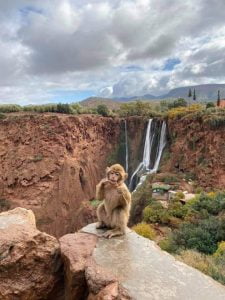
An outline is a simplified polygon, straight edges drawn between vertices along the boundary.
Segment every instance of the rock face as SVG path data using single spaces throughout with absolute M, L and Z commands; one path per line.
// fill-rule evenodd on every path
M 53 237 L 39 231 L 36 228 L 34 215 L 31 210 L 27 210 L 22 208 L 16 208 L 16 209 L 6 212 L 0 214 L 0 300 L 10 300 L 15 299 L 26 300 L 51 299 L 51 295 L 53 295 L 56 285 L 59 284 L 60 276 L 57 271 L 60 266 L 59 247 L 58 241 Z
M 124 288 L 120 284 L 117 278 L 108 271 L 97 265 L 93 259 L 92 254 L 99 238 L 96 235 L 84 233 L 77 233 L 73 234 L 68 234 L 60 238 L 61 253 L 64 263 L 65 289 L 65 300 L 81 300 L 85 299 L 92 300 L 128 300 L 130 298 Z
M 132 299 L 139 300 L 159 300 L 176 300 L 180 299 L 187 300 L 221 300 L 225 299 L 225 287 L 215 281 L 197 270 L 178 261 L 174 257 L 163 251 L 152 241 L 144 238 L 131 231 L 129 231 L 125 237 L 119 237 L 108 240 L 101 237 L 97 243 L 92 256 L 97 265 L 112 273 L 127 291 Z M 81 230 L 83 232 L 97 235 L 100 233 L 96 231 L 94 224 L 91 224 Z M 111 283 L 110 288 L 114 288 Z M 98 298 L 101 299 L 109 299 L 107 298 Z M 116 298 L 108 298 L 111 299 L 118 299 Z
M 171 145 L 170 146 L 170 158 L 167 165 L 167 169 L 173 172 L 176 168 L 179 172 L 189 173 L 191 177 L 196 177 L 202 187 L 210 187 L 225 188 L 225 162 L 224 158 L 225 152 L 225 127 L 214 128 L 208 124 L 204 123 L 203 120 L 191 120 L 182 118 L 182 120 L 169 120 L 168 125 Z
M 74 116 L 55 114 L 40 114 L 22 115 L 9 115 L 6 119 L 0 121 L 0 212 L 8 210 L 18 206 L 33 210 L 37 221 L 37 227 L 41 230 L 58 237 L 66 233 L 73 232 L 94 220 L 94 214 L 87 201 L 95 197 L 95 187 L 97 183 L 105 173 L 105 168 L 107 164 L 107 160 L 117 143 L 120 132 L 120 126 L 122 121 L 116 118 L 104 118 L 99 116 L 89 115 Z

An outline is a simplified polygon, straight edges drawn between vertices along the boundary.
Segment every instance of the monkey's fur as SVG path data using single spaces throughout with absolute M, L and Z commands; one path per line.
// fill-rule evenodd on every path
M 101 180 L 99 184 L 96 187 L 96 198 L 104 201 L 98 206 L 97 211 L 98 223 L 96 228 L 105 228 L 109 229 L 103 234 L 104 237 L 109 238 L 116 236 L 125 234 L 130 212 L 131 200 L 131 195 L 124 181 L 126 180 L 127 176 L 125 172 L 123 167 L 119 164 L 115 164 L 106 168 L 106 178 Z

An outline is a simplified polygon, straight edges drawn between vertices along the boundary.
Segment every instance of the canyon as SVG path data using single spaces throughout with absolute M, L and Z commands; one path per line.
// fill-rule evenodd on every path
M 10 114 L 4 119 L 0 120 L 0 212 L 19 207 L 32 209 L 35 215 L 38 229 L 58 237 L 77 230 L 89 223 L 95 221 L 95 212 L 89 201 L 95 199 L 95 186 L 100 179 L 105 176 L 105 169 L 107 165 L 118 162 L 126 166 L 126 139 L 128 144 L 128 172 L 130 177 L 142 160 L 148 119 L 144 117 L 126 117 L 127 127 L 127 139 L 125 135 L 125 124 L 124 119 L 116 117 L 103 117 L 95 115 L 78 115 L 74 116 L 68 115 L 46 113 L 48 114 Z M 193 176 L 199 185 L 209 190 L 214 188 L 221 189 L 225 187 L 225 163 L 222 156 L 225 151 L 225 127 L 213 128 L 199 120 L 175 120 L 167 119 L 167 144 L 160 167 L 158 172 L 176 172 Z

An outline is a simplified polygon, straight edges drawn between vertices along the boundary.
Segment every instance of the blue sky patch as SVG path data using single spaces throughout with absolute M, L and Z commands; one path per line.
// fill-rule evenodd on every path
M 77 102 L 89 97 L 95 96 L 95 93 L 92 91 L 88 90 L 84 91 L 74 90 L 69 91 L 65 90 L 56 90 L 54 91 L 50 91 L 49 94 L 51 94 L 50 99 L 49 97 L 49 102 L 54 103 L 68 103 Z
M 164 71 L 169 71 L 173 70 L 176 65 L 181 63 L 181 60 L 177 58 L 171 58 L 173 59 L 168 59 L 165 64 L 163 68 Z

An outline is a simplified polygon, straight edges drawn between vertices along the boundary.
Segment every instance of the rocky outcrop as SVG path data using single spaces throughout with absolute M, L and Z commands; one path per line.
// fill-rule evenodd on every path
M 41 232 L 36 229 L 35 218 L 32 211 L 21 208 L 15 208 L 15 209 L 0 214 L 0 300 L 7 300 L 18 299 L 23 300 L 54 299 L 56 286 L 60 284 L 60 270 L 61 260 L 59 254 L 59 244 L 56 238 Z
M 94 214 L 87 201 L 95 197 L 95 185 L 105 173 L 108 158 L 117 144 L 120 131 L 121 120 L 117 118 L 105 118 L 100 116 L 90 115 L 75 116 L 58 114 L 20 114 L 12 115 L 0 121 L 0 212 L 8 210 L 18 206 L 33 210 L 36 217 L 38 228 L 58 237 L 66 233 L 73 232 L 94 220 Z
M 184 264 L 159 248 L 154 242 L 140 236 L 130 230 L 125 236 L 109 239 L 99 238 L 95 248 L 93 252 L 92 257 L 97 265 L 103 268 L 115 276 L 123 288 L 125 288 L 131 299 L 140 300 L 158 299 L 165 300 L 176 300 L 180 299 L 187 300 L 221 300 L 225 299 L 225 287 L 197 270 Z M 82 232 L 92 234 L 99 235 L 100 231 L 96 231 L 94 224 L 91 224 L 81 230 Z M 122 298 L 97 298 L 100 299 L 125 299 L 120 296 Z
M 217 127 L 210 125 L 210 122 L 201 118 L 193 120 L 186 118 L 179 120 L 168 120 L 168 127 L 170 139 L 170 145 L 169 149 L 170 155 L 167 164 L 162 168 L 167 171 L 184 173 L 191 178 L 196 179 L 199 183 L 200 186 L 211 189 L 212 187 L 219 188 L 225 188 L 225 162 L 224 158 L 225 148 L 225 130 L 224 126 Z
M 92 256 L 93 252 L 98 240 L 96 235 L 84 233 L 77 233 L 73 234 L 68 234 L 60 238 L 61 253 L 64 263 L 65 289 L 65 300 L 81 300 L 85 299 L 92 300 L 102 300 L 107 299 L 111 300 L 115 299 L 122 300 L 130 299 L 130 298 L 125 290 L 121 285 L 115 275 L 112 275 L 110 271 L 98 266 Z

